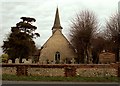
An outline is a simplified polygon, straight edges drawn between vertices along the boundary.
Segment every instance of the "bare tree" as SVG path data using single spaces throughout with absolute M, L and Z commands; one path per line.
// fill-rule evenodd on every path
M 106 22 L 106 26 L 107 32 L 106 30 L 107 38 L 109 38 L 109 40 L 113 40 L 111 42 L 113 43 L 115 52 L 116 54 L 116 61 L 119 61 L 120 59 L 119 55 L 120 45 L 120 23 L 119 14 L 117 13 L 113 14 L 115 15 L 110 16 L 109 20 Z
M 85 63 L 89 63 L 91 58 L 91 41 L 92 39 L 95 35 L 97 31 L 98 25 L 97 18 L 94 13 L 87 10 L 83 11 L 82 11 L 78 14 L 76 16 L 72 21 L 71 27 L 69 28 L 71 28 L 70 32 L 70 36 L 71 42 L 77 51 L 77 56 L 78 54 L 77 59 L 78 64 L 79 62 L 83 63 L 87 62 Z
M 99 36 L 100 37 L 97 37 L 93 39 L 92 40 L 92 45 L 93 49 L 92 47 L 92 53 L 93 63 L 98 64 L 99 62 L 99 55 L 104 48 L 105 50 L 105 45 L 106 41 L 103 37 Z

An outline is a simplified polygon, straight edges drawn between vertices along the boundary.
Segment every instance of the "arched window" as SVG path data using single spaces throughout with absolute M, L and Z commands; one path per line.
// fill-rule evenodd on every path
M 60 52 L 57 51 L 55 54 L 55 58 L 56 64 L 60 63 Z

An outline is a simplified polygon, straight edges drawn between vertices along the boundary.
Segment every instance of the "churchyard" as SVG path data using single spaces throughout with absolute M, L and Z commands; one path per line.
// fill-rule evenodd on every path
M 25 17 L 21 17 L 22 21 L 18 22 L 15 27 L 11 27 L 11 33 L 7 40 L 5 40 L 4 39 L 2 48 L 4 53 L 7 54 L 7 58 L 3 58 L 4 56 L 0 57 L 2 58 L 2 63 L 0 64 L 2 71 L 1 75 L 3 76 L 2 80 L 40 80 L 47 81 L 45 80 L 52 81 L 50 80 L 57 81 L 82 81 L 83 78 L 87 81 L 92 81 L 91 79 L 95 80 L 96 81 L 108 81 L 115 81 L 119 82 L 120 80 L 120 54 L 119 56 L 120 51 L 119 47 L 120 43 L 118 39 L 119 39 L 120 32 L 118 32 L 117 36 L 114 36 L 114 34 L 111 34 L 110 40 L 107 40 L 101 37 L 95 37 L 95 33 L 92 32 L 97 32 L 98 26 L 99 25 L 95 22 L 97 21 L 93 13 L 92 15 L 90 11 L 81 11 L 80 16 L 77 16 L 77 20 L 71 24 L 72 26 L 71 31 L 73 31 L 69 34 L 72 38 L 70 39 L 70 43 L 67 38 L 63 35 L 62 30 L 63 29 L 60 22 L 58 7 L 57 6 L 56 10 L 54 23 L 52 29 L 52 34 L 49 38 L 43 45 L 40 49 L 37 49 L 37 48 L 33 39 L 34 38 L 40 37 L 40 33 L 34 33 L 34 31 L 38 28 L 32 24 L 31 22 L 35 22 L 36 20 L 35 18 Z M 118 18 L 116 14 L 116 17 L 112 17 L 113 20 Z M 111 22 L 107 22 L 110 27 L 111 23 Z M 115 25 L 114 22 L 112 22 L 113 26 L 114 25 Z M 92 23 L 87 21 L 93 21 Z M 106 50 L 103 53 L 102 50 Z M 107 28 L 108 30 L 112 28 Z M 119 28 L 117 31 L 120 31 Z M 116 26 L 115 26 L 115 30 L 116 30 Z M 112 29 L 110 33 L 112 33 Z M 107 36 L 104 37 L 107 38 Z
M 27 77 L 32 76 L 37 77 L 35 76 L 46 77 L 85 77 L 83 78 L 87 77 L 91 78 L 96 77 L 102 77 L 100 78 L 107 77 L 120 77 L 120 64 L 119 62 L 115 63 L 115 62 L 113 63 L 114 60 L 108 60 L 103 60 L 103 58 L 105 59 L 107 57 L 108 59 L 107 55 L 109 55 L 109 59 L 112 58 L 114 58 L 114 55 L 110 53 L 102 53 L 100 56 L 100 58 L 101 64 L 75 64 L 74 60 L 71 61 L 71 64 L 65 64 L 67 63 L 61 64 L 63 63 L 57 64 L 48 64 L 44 62 L 44 64 L 40 64 L 39 62 L 37 63 L 32 63 L 32 59 L 27 59 L 29 60 L 23 59 L 22 60 L 23 63 L 19 63 L 19 59 L 17 59 L 16 58 L 15 63 L 11 63 L 13 62 L 10 60 L 8 60 L 8 63 L 3 63 L 1 64 L 2 68 L 2 74 L 3 76 L 7 75 L 18 76 L 25 76 Z

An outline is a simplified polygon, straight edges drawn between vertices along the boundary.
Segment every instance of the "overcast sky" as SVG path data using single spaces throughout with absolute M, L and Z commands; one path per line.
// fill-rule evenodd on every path
M 12 26 L 14 26 L 20 21 L 20 17 L 24 17 L 22 16 L 28 17 L 32 17 L 36 19 L 36 22 L 34 23 L 37 27 L 37 31 L 36 32 L 40 33 L 41 37 L 40 37 L 35 40 L 36 44 L 38 47 L 42 46 L 47 39 L 51 36 L 52 32 L 51 30 L 54 22 L 56 8 L 58 5 L 60 18 L 61 22 L 61 26 L 63 27 L 63 33 L 67 38 L 69 34 L 69 26 L 72 19 L 73 18 L 75 17 L 76 13 L 78 13 L 82 10 L 86 10 L 87 9 L 95 12 L 101 24 L 102 23 L 104 25 L 105 20 L 111 15 L 115 13 L 117 11 L 118 7 L 118 1 L 120 0 L 1 0 L 0 3 L 0 24 L 0 46 L 2 46 L 3 42 L 3 41 L 10 32 Z M 2 53 L 2 49 L 0 48 L 0 56 Z

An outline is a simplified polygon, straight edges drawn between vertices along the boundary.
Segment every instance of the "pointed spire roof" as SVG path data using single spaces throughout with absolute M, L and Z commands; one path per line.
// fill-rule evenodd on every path
M 58 8 L 57 6 L 55 17 L 54 24 L 52 30 L 55 29 L 62 29 L 61 24 L 60 26 L 60 21 Z

